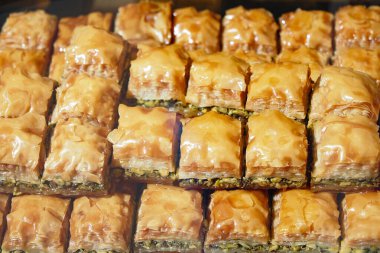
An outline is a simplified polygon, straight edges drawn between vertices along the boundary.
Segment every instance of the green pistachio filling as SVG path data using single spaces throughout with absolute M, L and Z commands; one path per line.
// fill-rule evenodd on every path
M 351 248 L 347 251 L 345 251 L 343 252 L 350 253 L 376 253 L 380 252 L 380 247 L 374 246 L 368 246 L 366 247 L 355 248 Z
M 96 192 L 105 190 L 105 185 L 92 182 L 79 183 L 69 182 L 59 179 L 55 179 L 57 180 L 45 180 L 43 181 L 43 185 L 52 190 L 64 190 L 69 189 L 74 191 L 83 192 L 81 191 L 90 192 Z
M 325 253 L 334 253 L 338 252 L 339 248 L 337 247 L 330 247 L 319 245 L 313 243 L 305 244 L 300 244 L 296 243 L 298 244 L 288 245 L 278 245 L 274 244 L 270 246 L 269 251 L 282 252 L 306 252 Z
M 358 188 L 365 187 L 375 187 L 377 186 L 379 182 L 379 178 L 367 179 L 350 179 L 353 181 L 349 181 L 349 179 L 324 179 L 312 177 L 311 181 L 313 185 L 322 186 L 338 186 L 342 188 L 355 187 L 360 187 Z
M 141 249 L 145 251 L 152 252 L 182 252 L 200 250 L 202 246 L 201 242 L 200 241 L 196 241 L 174 240 L 146 240 L 144 241 L 139 241 L 135 242 L 135 246 L 137 249 Z
M 75 253 L 124 253 L 124 251 L 110 250 L 91 250 L 79 249 L 74 252 Z
M 267 188 L 267 187 L 279 189 L 290 188 L 298 188 L 302 187 L 306 185 L 306 179 L 299 181 L 290 180 L 285 178 L 277 177 L 250 177 L 248 178 L 243 178 L 243 183 L 245 187 L 263 187 Z
M 192 187 L 192 186 L 204 188 L 237 188 L 241 186 L 241 180 L 238 178 L 234 178 L 230 177 L 228 178 L 220 178 L 200 179 L 193 178 L 187 179 L 180 179 L 179 181 L 179 185 L 183 187 Z
M 129 169 L 125 169 L 124 175 L 128 178 L 150 179 L 166 179 L 173 180 L 173 182 L 176 178 L 176 174 L 173 172 L 169 172 L 168 174 L 168 170 L 157 170 L 147 169 L 131 168 L 127 168 Z
M 211 244 L 206 246 L 206 249 L 209 249 L 212 253 L 212 251 L 223 252 L 264 252 L 268 251 L 268 245 L 259 244 L 250 242 L 251 241 L 239 240 L 227 240 L 229 241 L 225 241 Z

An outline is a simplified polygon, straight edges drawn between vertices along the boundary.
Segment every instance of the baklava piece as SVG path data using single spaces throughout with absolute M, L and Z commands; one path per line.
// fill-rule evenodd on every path
M 332 38 L 333 16 L 330 12 L 317 10 L 309 11 L 298 9 L 296 11 L 283 14 L 280 18 L 281 33 L 280 31 L 281 46 L 282 50 L 286 49 L 290 50 L 294 50 L 304 46 L 316 50 L 327 58 L 332 55 Z
M 269 216 L 268 197 L 266 193 L 261 191 L 237 190 L 231 191 L 216 191 L 211 196 L 211 201 L 209 207 L 209 225 L 205 243 L 205 253 L 231 252 L 267 252 L 269 248 L 270 233 L 269 228 Z
M 123 75 L 127 50 L 127 45 L 120 36 L 101 29 L 89 26 L 76 27 L 73 33 L 70 44 L 65 53 L 65 59 L 66 63 L 63 76 L 66 77 L 71 72 L 83 72 L 90 75 L 114 80 L 120 82 Z
M 314 124 L 314 160 L 313 169 L 311 175 L 311 185 L 316 190 L 349 191 L 373 188 L 378 186 L 379 182 L 380 147 L 380 141 L 378 133 L 378 127 L 376 123 L 365 117 L 361 116 L 356 116 L 340 117 L 333 115 L 329 115 Z
M 187 51 L 193 51 L 200 50 L 208 54 L 218 52 L 220 49 L 220 32 L 221 28 L 220 19 L 220 15 L 219 15 L 208 10 L 204 10 L 199 12 L 193 7 L 188 7 L 175 10 L 173 16 L 174 14 L 174 35 L 175 43 L 182 45 Z
M 3 237 L 6 229 L 6 215 L 8 214 L 10 207 L 10 195 L 5 194 L 1 193 L 0 196 L 0 239 L 1 243 L 3 241 Z
M 66 195 L 70 196 L 87 194 L 92 195 L 101 195 L 105 193 L 108 187 L 108 160 L 111 152 L 110 147 L 106 139 L 108 130 L 78 118 L 71 118 L 64 121 L 59 121 L 56 126 L 53 133 L 50 145 L 50 152 L 45 163 L 45 169 L 42 177 L 42 181 L 48 193 Z
M 290 190 L 276 193 L 273 200 L 273 207 L 274 217 L 272 227 L 272 240 L 271 251 L 280 252 L 333 252 L 337 253 L 339 249 L 340 228 L 339 223 L 339 213 L 335 194 L 325 192 L 319 193 L 314 193 L 309 190 Z
M 232 52 L 237 50 L 250 51 L 254 51 L 259 54 L 273 56 L 277 55 L 277 46 L 276 35 L 278 28 L 278 26 L 275 21 L 272 14 L 263 8 L 247 10 L 244 7 L 240 6 L 239 7 L 233 8 L 226 11 L 226 14 L 223 19 L 223 33 L 222 37 L 223 41 L 223 51 Z
M 186 190 L 182 188 L 172 186 L 154 185 L 148 185 L 142 194 L 140 206 L 137 219 L 137 226 L 134 241 L 135 252 L 141 253 L 144 252 L 182 252 L 197 253 L 202 251 L 202 246 L 203 232 L 202 225 L 203 221 L 202 198 L 201 193 L 191 190 Z
M 156 42 L 157 44 L 166 45 L 171 43 L 172 33 L 172 2 L 166 2 L 144 1 L 146 2 L 135 3 L 131 3 L 125 6 L 119 7 L 115 22 L 115 33 L 120 35 L 131 44 L 134 45 L 141 43 L 145 44 L 146 43 L 150 44 Z
M 139 54 L 137 58 L 131 62 L 130 77 L 128 85 L 127 98 L 130 100 L 137 100 L 137 104 L 151 107 L 156 106 L 173 107 L 177 107 L 184 104 L 187 85 L 187 81 L 190 64 L 190 58 L 184 49 L 177 45 L 170 45 L 172 46 L 161 47 L 143 51 Z
M 243 60 L 227 53 L 215 53 L 217 54 L 205 55 L 199 57 L 194 60 L 191 66 L 187 92 L 186 96 L 187 108 L 184 113 L 187 116 L 199 115 L 212 109 L 229 115 L 246 116 L 244 108 L 246 93 L 246 89 L 249 76 L 249 65 Z
M 311 81 L 309 76 L 310 72 L 308 66 L 304 64 L 290 63 L 267 63 L 263 64 L 256 64 L 252 70 L 252 74 L 248 88 L 248 92 L 246 106 L 246 110 L 256 113 L 269 109 L 274 110 L 279 110 L 287 116 L 301 121 L 305 119 L 308 108 L 308 100 L 311 87 Z
M 206 188 L 217 189 L 236 188 L 241 185 L 242 169 L 241 161 L 242 151 L 242 123 L 237 119 L 212 111 L 198 117 L 190 119 L 183 127 L 180 149 L 181 153 L 180 163 L 178 175 L 179 175 L 179 185 L 184 187 L 195 188 Z
M 342 202 L 342 224 L 343 238 L 340 251 L 342 253 L 365 252 L 373 253 L 380 252 L 380 226 L 377 225 L 380 224 L 380 191 L 375 192 L 353 193 L 346 194 Z
M 44 75 L 47 69 L 48 59 L 48 55 L 45 51 L 39 50 L 25 50 L 19 49 L 7 48 L 5 49 L 0 49 L 0 69 L 9 68 L 7 67 L 26 70 L 30 73 L 37 73 L 41 75 Z
M 249 51 L 245 52 L 245 51 L 239 49 L 231 53 L 231 54 L 240 59 L 243 60 L 250 65 L 250 69 L 251 68 L 255 67 L 253 66 L 260 63 L 268 63 L 272 62 L 272 57 L 268 55 L 264 55 L 258 54 L 257 53 L 253 51 Z
M 251 115 L 248 121 L 248 142 L 246 150 L 246 171 L 243 179 L 245 187 L 252 188 L 297 188 L 305 186 L 307 181 L 306 175 L 307 153 L 308 145 L 306 133 L 306 126 L 287 117 L 278 111 L 265 111 L 258 115 Z
M 73 209 L 70 220 L 70 240 L 68 250 L 69 253 L 89 252 L 100 252 L 124 253 L 131 252 L 131 235 L 133 223 L 134 202 L 130 195 L 126 194 L 114 194 L 103 197 L 89 197 L 85 196 L 75 199 L 73 205 Z
M 0 118 L 0 158 L 0 189 L 4 192 L 12 192 L 17 185 L 18 191 L 25 192 L 34 192 L 39 190 L 40 180 L 40 176 L 42 169 L 42 164 L 44 157 L 44 140 L 46 129 L 46 122 L 44 116 L 31 112 L 16 118 Z
M 336 67 L 326 67 L 323 70 L 319 81 L 314 88 L 310 106 L 309 119 L 309 127 L 315 122 L 330 114 L 341 116 L 359 115 L 367 117 L 376 122 L 379 116 L 380 102 L 380 92 L 376 84 L 376 81 L 366 74 L 346 68 Z
M 339 51 L 344 48 L 359 47 L 366 49 L 373 50 L 380 49 L 380 6 L 372 6 L 366 7 L 363 5 L 349 6 L 349 5 L 340 8 L 336 13 L 335 18 L 335 40 L 336 50 Z
M 179 124 L 176 114 L 168 111 L 167 109 L 159 107 L 149 109 L 142 107 L 128 107 L 124 105 L 119 105 L 119 121 L 118 128 L 114 130 L 108 135 L 108 139 L 113 145 L 113 166 L 122 169 L 126 178 L 130 178 L 137 181 L 150 182 L 171 183 L 175 178 L 178 141 L 178 134 Z
M 57 104 L 53 112 L 51 122 L 56 123 L 57 121 L 69 118 L 81 118 L 95 123 L 105 127 L 111 129 L 114 124 L 117 108 L 117 103 L 119 99 L 120 87 L 116 81 L 111 80 L 98 77 L 91 77 L 84 73 L 74 74 L 71 73 L 63 82 L 61 86 L 57 90 Z
M 11 212 L 7 216 L 7 227 L 4 240 L 2 244 L 2 252 L 9 253 L 25 253 L 30 252 L 49 253 L 53 252 L 60 253 L 64 253 L 68 239 L 69 217 L 70 199 L 64 199 L 50 196 L 32 195 L 25 195 L 12 198 Z

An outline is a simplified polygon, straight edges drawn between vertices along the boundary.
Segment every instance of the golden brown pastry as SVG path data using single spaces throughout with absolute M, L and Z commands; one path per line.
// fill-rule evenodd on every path
M 378 126 L 374 122 L 367 118 L 362 116 L 356 116 L 340 117 L 333 115 L 329 115 L 314 124 L 314 162 L 311 180 L 312 186 L 316 189 L 337 190 L 353 190 L 377 187 L 379 180 L 380 148 L 380 141 L 378 133 Z
M 186 190 L 182 188 L 172 186 L 156 185 L 148 185 L 142 194 L 140 207 L 138 211 L 137 226 L 134 239 L 135 245 L 135 252 L 202 252 L 202 224 L 203 220 L 202 197 L 200 193 L 196 191 Z
M 374 79 L 363 73 L 346 68 L 334 67 L 326 67 L 323 70 L 319 81 L 314 88 L 313 94 L 311 100 L 311 106 L 309 114 L 309 125 L 312 125 L 316 121 L 320 120 L 327 115 L 331 114 L 340 116 L 357 115 L 365 116 L 376 122 L 379 116 L 380 102 L 380 92 Z
M 0 69 L 8 68 L 8 67 L 20 69 L 25 70 L 31 73 L 37 73 L 41 75 L 44 75 L 47 68 L 48 60 L 48 55 L 45 51 L 39 50 L 28 50 L 9 48 L 4 49 L 0 49 Z
M 11 211 L 7 216 L 7 228 L 2 246 L 3 252 L 32 252 L 49 253 L 53 252 L 60 253 L 65 253 L 65 246 L 68 239 L 68 232 L 69 222 L 68 224 L 70 199 L 62 199 L 57 197 L 33 195 L 24 195 L 12 198 L 12 204 Z
M 261 252 L 268 251 L 268 246 L 270 238 L 269 223 L 268 219 L 269 215 L 268 198 L 266 193 L 261 191 L 236 190 L 228 191 L 215 191 L 211 196 L 211 201 L 209 205 L 209 212 L 210 220 L 205 245 L 205 252 Z
M 252 70 L 252 74 L 248 88 L 248 92 L 246 106 L 245 105 L 246 110 L 258 113 L 266 109 L 279 110 L 287 116 L 291 118 L 302 120 L 305 119 L 308 106 L 308 99 L 311 86 L 309 75 L 309 68 L 306 64 L 288 63 L 274 63 L 256 64 Z
M 63 52 L 58 52 L 56 50 L 52 56 L 49 69 L 49 78 L 53 79 L 54 80 L 60 84 L 62 83 L 62 77 L 64 72 L 65 66 L 65 53 Z
M 339 246 L 340 228 L 338 219 L 339 213 L 335 194 L 324 192 L 318 193 L 314 193 L 309 190 L 289 190 L 275 194 L 273 202 L 274 214 L 274 218 L 272 226 L 273 234 L 271 247 L 277 252 L 288 252 L 292 251 L 303 252 L 339 252 Z
M 376 224 L 380 224 L 380 191 L 374 192 L 354 193 L 346 194 L 342 202 L 342 210 L 343 214 L 342 221 L 343 238 L 340 252 L 344 253 L 357 252 L 378 252 L 380 249 L 380 227 Z
M 183 127 L 180 146 L 181 152 L 180 165 L 178 173 L 181 186 L 197 187 L 202 188 L 235 188 L 240 186 L 240 181 L 242 174 L 241 160 L 242 152 L 242 125 L 240 121 L 225 115 L 210 111 L 203 115 L 189 120 Z
M 246 151 L 246 170 L 244 178 L 246 187 L 281 188 L 288 188 L 301 187 L 305 185 L 307 180 L 306 175 L 307 153 L 308 146 L 306 128 L 304 125 L 287 117 L 280 112 L 268 110 L 256 115 L 249 116 L 248 125 L 248 141 Z
M 272 14 L 268 11 L 261 8 L 248 10 L 241 6 L 240 6 L 227 10 L 223 20 L 223 51 L 232 52 L 237 50 L 250 51 L 254 51 L 259 54 L 271 56 L 275 56 L 277 53 L 277 46 L 276 35 L 278 28 L 278 26 L 275 21 Z
M 175 43 L 182 45 L 186 50 L 190 51 L 201 50 L 207 53 L 214 53 L 220 51 L 220 43 L 219 38 L 221 28 L 220 19 L 220 15 L 219 15 L 208 10 L 204 10 L 199 12 L 193 7 L 185 7 L 187 8 L 176 9 L 174 12 L 174 37 Z
M 73 205 L 73 209 L 70 220 L 70 240 L 68 250 L 69 253 L 74 253 L 79 251 L 90 252 L 130 252 L 130 244 L 133 221 L 132 221 L 134 205 L 131 196 L 127 194 L 115 194 L 103 197 L 89 197 L 85 196 L 75 199 Z
M 242 60 L 243 60 L 250 65 L 251 68 L 254 68 L 254 64 L 255 65 L 259 63 L 267 63 L 272 62 L 272 60 L 271 56 L 258 54 L 254 51 L 248 51 L 246 52 L 242 50 L 239 49 L 231 53 L 232 54 L 236 57 Z
M 338 51 L 344 48 L 359 47 L 371 50 L 380 49 L 380 6 L 372 6 L 366 7 L 363 5 L 358 5 L 352 6 L 349 5 L 341 7 L 336 13 L 335 18 L 335 40 L 336 50 Z
M 332 37 L 333 15 L 329 12 L 317 10 L 309 11 L 298 9 L 296 11 L 283 14 L 279 20 L 281 28 L 280 36 L 282 49 L 295 50 L 302 46 L 317 50 L 320 53 L 324 55 L 328 58 L 332 55 Z
M 58 121 L 51 139 L 50 152 L 45 163 L 45 167 L 42 180 L 48 191 L 58 194 L 67 195 L 100 194 L 106 190 L 108 173 L 108 160 L 110 153 L 110 148 L 106 138 L 108 131 L 107 129 L 92 124 L 78 118 L 71 118 L 65 121 Z
M 10 195 L 1 193 L 0 196 L 0 239 L 2 242 L 6 227 L 6 216 L 9 211 L 10 207 Z
M 114 130 L 108 135 L 108 139 L 113 145 L 113 158 L 114 166 L 123 168 L 125 171 L 125 176 L 134 178 L 140 180 L 156 181 L 161 182 L 166 180 L 170 181 L 174 180 L 176 167 L 175 164 L 177 154 L 178 140 L 178 130 L 179 124 L 175 113 L 169 112 L 167 109 L 159 107 L 149 109 L 142 107 L 128 107 L 121 104 L 119 107 L 119 121 L 118 128 Z

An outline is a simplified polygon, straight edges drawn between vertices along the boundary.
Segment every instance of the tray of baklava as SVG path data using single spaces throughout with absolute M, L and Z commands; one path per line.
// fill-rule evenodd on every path
M 380 6 L 346 5 L 334 12 L 295 9 L 276 18 L 267 9 L 236 6 L 222 14 L 193 7 L 174 8 L 171 2 L 144 1 L 121 6 L 113 13 L 95 11 L 78 16 L 58 17 L 43 10 L 10 13 L 2 27 L 0 35 L 0 235 L 2 252 L 46 253 L 57 252 L 83 253 L 164 252 L 380 252 L 380 142 L 378 125 L 380 108 Z

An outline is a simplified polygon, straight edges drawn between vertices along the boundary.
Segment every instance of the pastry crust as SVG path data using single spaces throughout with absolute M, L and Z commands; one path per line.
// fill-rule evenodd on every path
M 0 240 L 3 241 L 3 237 L 6 229 L 6 215 L 8 214 L 10 207 L 10 195 L 1 193 L 3 194 L 0 194 Z
M 36 73 L 28 73 L 24 70 L 12 68 L 6 68 L 1 70 L 0 75 L 0 117 L 11 118 L 18 117 L 30 112 L 39 114 L 45 116 L 47 115 L 49 103 L 52 95 L 54 85 L 53 81 L 47 78 L 43 77 Z
M 30 73 L 37 73 L 41 75 L 44 75 L 47 69 L 48 61 L 48 55 L 45 51 L 39 50 L 28 50 L 9 48 L 0 49 L 0 69 L 8 68 L 8 67 L 26 70 Z
M 342 218 L 343 239 L 341 245 L 341 252 L 346 253 L 355 252 L 355 250 L 373 249 L 368 252 L 375 252 L 380 250 L 380 227 L 376 225 L 380 223 L 380 219 L 379 215 L 380 209 L 380 191 L 375 192 L 351 193 L 346 195 L 342 202 L 343 217 Z
M 65 247 L 68 236 L 68 223 L 70 199 L 63 199 L 51 196 L 29 195 L 12 197 L 12 205 L 10 213 L 7 216 L 7 228 L 2 246 L 2 250 L 7 253 L 14 252 L 38 252 L 45 253 L 54 252 L 61 253 L 65 252 Z
M 318 193 L 314 193 L 309 190 L 289 190 L 275 194 L 274 199 L 274 218 L 272 227 L 273 233 L 272 244 L 279 248 L 282 246 L 305 246 L 314 245 L 314 248 L 323 248 L 325 252 L 338 252 L 339 248 L 340 227 L 338 219 L 339 213 L 335 194 L 324 192 Z M 311 252 L 305 249 L 301 252 Z M 280 250 L 278 252 L 284 252 Z
M 262 187 L 287 188 L 293 186 L 280 182 L 276 183 L 254 182 L 260 179 L 268 179 L 274 181 L 270 179 L 278 178 L 292 181 L 296 184 L 302 185 L 306 183 L 306 175 L 307 153 L 308 145 L 306 133 L 306 127 L 302 124 L 287 117 L 278 111 L 265 111 L 260 114 L 250 116 L 248 123 L 248 142 L 246 150 L 246 170 L 244 179 L 248 180 L 252 178 L 256 179 L 251 186 L 256 187 Z
M 187 51 L 191 51 L 200 50 L 206 53 L 214 53 L 220 51 L 220 40 L 219 42 L 221 26 L 220 21 L 220 15 L 219 15 L 208 10 L 204 10 L 199 12 L 193 7 L 185 7 L 187 8 L 176 9 L 174 12 L 174 37 L 175 43 L 182 45 Z
M 335 18 L 335 40 L 336 50 L 338 51 L 344 48 L 359 47 L 372 50 L 380 49 L 380 6 L 372 6 L 366 7 L 363 5 L 358 5 L 352 6 L 348 5 L 340 8 L 336 13 Z
M 294 119 L 304 120 L 305 119 L 308 106 L 308 99 L 311 86 L 309 75 L 309 68 L 307 65 L 287 62 L 288 63 L 272 63 L 258 64 L 251 70 L 253 71 L 248 89 L 247 101 L 245 106 L 246 110 L 258 113 L 266 109 L 279 110 L 287 116 Z
M 265 9 L 261 8 L 248 10 L 241 6 L 239 6 L 228 10 L 227 9 L 226 14 L 223 18 L 223 51 L 232 52 L 238 50 L 249 51 L 253 51 L 259 54 L 271 56 L 275 56 L 277 53 L 277 46 L 276 35 L 278 27 L 271 13 Z
M 378 120 L 380 107 L 380 92 L 374 79 L 363 73 L 346 68 L 334 67 L 325 67 L 322 72 L 321 77 L 319 81 L 314 88 L 313 94 L 311 100 L 311 106 L 309 116 L 309 126 L 328 115 L 331 114 L 339 116 L 348 116 L 359 115 L 367 117 L 374 121 Z
M 279 20 L 281 27 L 280 37 L 281 39 L 281 45 L 282 49 L 295 50 L 302 46 L 317 50 L 320 53 L 329 58 L 332 54 L 332 37 L 333 15 L 329 12 L 317 10 L 309 11 L 298 9 L 296 11 L 283 14 Z
M 268 55 L 263 55 L 259 54 L 254 51 L 248 51 L 246 52 L 242 50 L 239 49 L 231 53 L 232 54 L 236 57 L 242 60 L 243 60 L 250 65 L 250 68 L 254 68 L 254 65 L 261 63 L 268 63 L 272 62 L 272 57 Z
M 130 244 L 132 228 L 133 208 L 134 208 L 133 201 L 130 195 L 126 194 L 113 194 L 113 195 L 102 197 L 88 197 L 84 196 L 76 199 L 73 204 L 73 209 L 70 220 L 70 239 L 68 252 L 73 253 L 81 250 L 85 252 L 130 252 Z
M 173 177 L 175 173 L 178 142 L 178 131 L 179 123 L 175 113 L 169 112 L 167 109 L 158 107 L 150 109 L 142 107 L 128 107 L 121 104 L 119 107 L 119 121 L 118 128 L 114 130 L 108 135 L 108 139 L 113 145 L 113 162 L 114 166 L 124 168 L 126 176 L 130 176 L 142 180 L 147 180 L 154 179 L 154 173 L 157 180 Z

